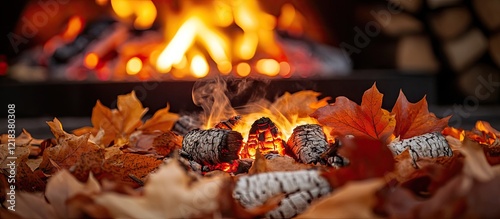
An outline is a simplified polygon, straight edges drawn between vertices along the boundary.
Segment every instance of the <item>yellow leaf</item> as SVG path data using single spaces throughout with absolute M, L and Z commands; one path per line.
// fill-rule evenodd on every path
M 149 110 L 143 107 L 141 103 L 137 98 L 133 90 L 130 94 L 122 95 L 118 95 L 117 106 L 120 114 L 121 114 L 123 122 L 121 128 L 121 134 L 129 134 L 133 132 L 137 128 L 142 125 L 141 117 Z
M 165 132 L 171 130 L 175 122 L 179 119 L 179 115 L 174 113 L 169 112 L 169 106 L 168 103 L 166 107 L 155 112 L 155 114 L 140 127 L 138 128 L 139 130 L 148 131 L 152 131 L 159 130 Z

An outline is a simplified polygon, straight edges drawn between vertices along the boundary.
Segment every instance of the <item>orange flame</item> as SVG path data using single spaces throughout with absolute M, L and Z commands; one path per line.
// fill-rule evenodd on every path
M 83 29 L 84 25 L 84 21 L 82 17 L 78 16 L 72 16 L 69 20 L 66 28 L 61 35 L 61 36 L 64 40 L 69 42 L 76 38 L 76 37 Z
M 126 19 L 133 18 L 133 24 L 136 29 L 146 29 L 150 28 L 155 20 L 157 15 L 157 11 L 155 6 L 151 0 L 130 1 L 128 0 L 111 0 L 111 5 L 114 11 L 119 18 Z

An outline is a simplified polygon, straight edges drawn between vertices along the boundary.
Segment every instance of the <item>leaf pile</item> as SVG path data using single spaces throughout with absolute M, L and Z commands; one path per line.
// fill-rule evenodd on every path
M 409 103 L 402 91 L 391 111 L 381 108 L 383 96 L 374 85 L 364 93 L 360 105 L 344 97 L 337 97 L 333 104 L 327 104 L 328 98 L 317 100 L 319 93 L 311 91 L 304 91 L 294 94 L 286 93 L 270 106 L 270 110 L 276 110 L 289 121 L 296 119 L 291 115 L 296 115 L 300 118 L 312 117 L 332 132 L 327 134 L 330 139 L 337 138 L 342 144 L 338 153 L 349 160 L 350 164 L 346 167 L 339 168 L 299 163 L 287 156 L 279 156 L 268 160 L 258 151 L 248 176 L 267 180 L 274 172 L 314 170 L 332 192 L 311 204 L 298 218 L 481 218 L 496 218 L 500 216 L 500 210 L 495 205 L 499 203 L 500 164 L 499 141 L 500 133 L 485 121 L 479 121 L 473 130 L 468 131 L 446 126 L 450 117 L 440 119 L 430 112 L 425 97 L 416 103 Z M 159 110 L 145 123 L 142 118 L 147 111 L 133 93 L 118 96 L 117 109 L 109 109 L 98 101 L 92 111 L 92 127 L 85 127 L 75 130 L 73 134 L 67 133 L 57 118 L 47 123 L 54 135 L 53 139 L 41 140 L 35 139 L 26 131 L 17 137 L 15 154 L 17 158 L 16 193 L 16 212 L 7 210 L 8 174 L 8 150 L 4 135 L 0 145 L 0 161 L 2 172 L 0 176 L 1 201 L 0 218 L 221 218 L 257 218 L 300 197 L 287 194 L 279 194 L 253 208 L 245 209 L 231 194 L 241 176 L 234 176 L 222 171 L 213 171 L 202 176 L 192 169 L 191 163 L 176 153 L 181 147 L 182 137 L 169 130 L 180 116 L 169 111 L 169 107 Z M 410 138 L 432 132 L 442 132 L 453 150 L 453 157 L 419 158 L 418 169 L 411 165 L 409 150 L 394 156 L 386 145 L 390 142 Z M 271 183 L 284 181 L 280 179 L 276 181 L 264 181 L 263 186 L 280 187 Z M 286 190 L 287 184 L 281 184 L 281 188 Z

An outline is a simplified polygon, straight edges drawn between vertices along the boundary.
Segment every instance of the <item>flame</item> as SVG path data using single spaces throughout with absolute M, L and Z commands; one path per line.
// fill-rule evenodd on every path
M 83 29 L 84 25 L 84 21 L 82 17 L 78 16 L 72 16 L 69 20 L 66 28 L 61 35 L 61 36 L 65 41 L 70 42 L 68 41 L 73 41 Z
M 210 170 L 221 170 L 229 173 L 233 173 L 237 172 L 239 165 L 238 160 L 237 162 L 236 160 L 231 163 L 221 163 L 211 166 L 210 165 Z
M 128 60 L 130 61 L 127 61 L 126 68 L 126 70 L 127 74 L 131 75 L 135 75 L 139 73 L 142 70 L 143 64 L 141 59 L 137 57 L 134 57 Z
M 157 11 L 155 6 L 151 0 L 130 1 L 128 0 L 111 0 L 111 5 L 113 10 L 119 18 L 126 19 L 133 17 L 134 21 L 133 24 L 136 29 L 149 29 L 154 22 L 157 16 Z M 102 3 L 97 2 L 101 5 Z
M 194 76 L 198 78 L 202 78 L 206 76 L 207 75 L 209 71 L 209 67 L 205 57 L 200 54 L 196 55 L 195 55 L 191 61 L 191 65 L 190 68 L 193 75 Z
M 477 121 L 475 125 L 475 127 L 472 131 L 467 133 L 467 137 L 471 138 L 471 139 L 476 141 L 479 143 L 487 145 L 495 145 L 499 144 L 500 139 L 499 141 L 500 132 L 492 127 L 488 122 L 482 121 Z
M 256 70 L 262 74 L 270 76 L 275 76 L 279 74 L 280 72 L 280 63 L 273 59 L 260 59 L 256 64 Z

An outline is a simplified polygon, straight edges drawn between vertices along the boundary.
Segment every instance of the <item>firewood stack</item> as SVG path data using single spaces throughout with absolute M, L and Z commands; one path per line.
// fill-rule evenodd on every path
M 422 72 L 439 73 L 438 77 L 440 88 L 450 99 L 461 93 L 464 97 L 473 95 L 483 102 L 497 102 L 500 94 L 499 90 L 484 84 L 489 81 L 500 81 L 500 17 L 498 13 L 500 9 L 500 2 L 489 0 L 424 0 L 404 1 L 390 0 L 388 3 L 384 2 L 376 6 L 362 7 L 363 14 L 367 14 L 367 18 L 362 18 L 366 24 L 375 20 L 384 35 L 390 39 L 396 39 L 395 60 L 394 66 L 406 72 L 418 71 Z M 477 92 L 478 88 L 481 93 L 479 98 Z

